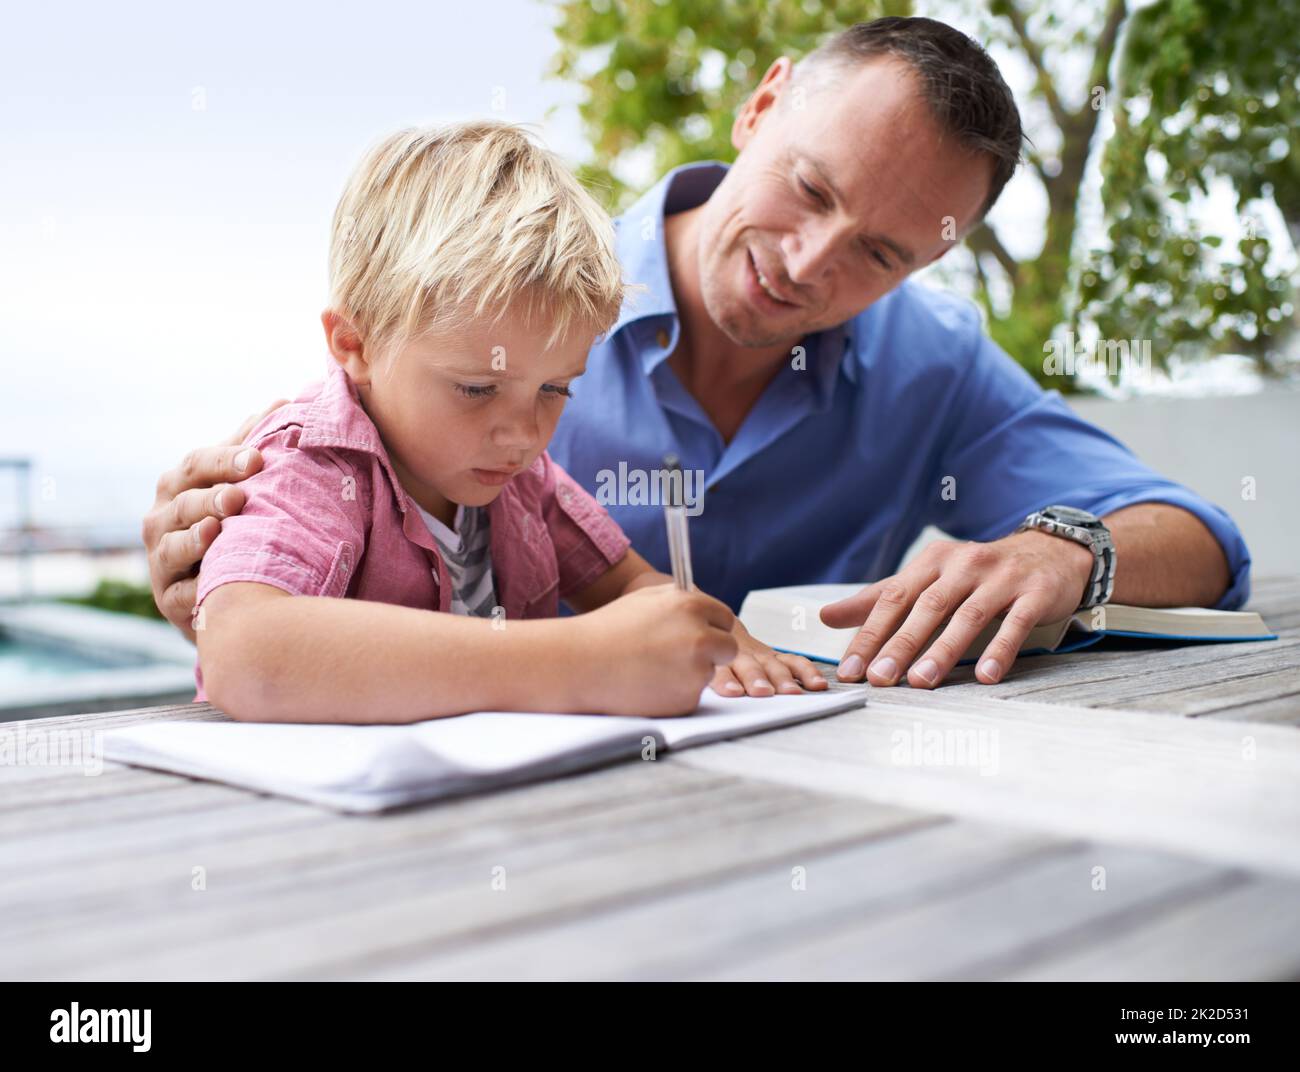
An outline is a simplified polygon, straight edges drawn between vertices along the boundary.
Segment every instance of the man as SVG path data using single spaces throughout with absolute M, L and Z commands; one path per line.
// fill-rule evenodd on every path
M 1022 135 L 1016 104 L 992 61 L 971 39 L 934 20 L 888 18 L 852 27 L 794 66 L 786 57 L 774 62 L 733 123 L 734 165 L 697 164 L 674 170 L 619 221 L 619 252 L 629 280 L 645 285 L 591 356 L 552 442 L 552 456 L 607 505 L 644 556 L 660 570 L 669 567 L 661 510 L 611 490 L 628 473 L 657 473 L 668 451 L 704 478 L 702 512 L 690 522 L 696 584 L 735 607 L 750 588 L 875 578 L 854 597 L 822 609 L 827 625 L 861 627 L 838 670 L 842 680 L 931 688 L 941 682 L 985 625 L 1001 615 L 1003 622 L 978 661 L 976 680 L 991 684 L 1003 679 L 1031 627 L 1107 601 L 1147 605 L 1240 606 L 1248 596 L 1250 556 L 1226 513 L 1142 465 L 1122 444 L 1074 416 L 1056 392 L 1045 392 L 982 332 L 974 306 L 906 281 L 910 274 L 941 257 L 982 220 L 1018 164 Z M 244 505 L 236 481 L 261 463 L 236 441 L 192 453 L 179 469 L 164 475 L 143 529 L 158 607 L 179 627 L 188 629 L 194 566 L 226 517 Z M 900 572 L 901 555 L 928 523 L 957 538 L 933 542 Z M 791 676 L 779 663 L 753 664 L 744 674 L 782 686 Z

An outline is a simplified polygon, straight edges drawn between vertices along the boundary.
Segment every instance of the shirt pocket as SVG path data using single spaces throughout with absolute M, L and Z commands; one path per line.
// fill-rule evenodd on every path
M 542 519 L 526 513 L 519 522 L 529 573 L 526 603 L 522 613 L 522 617 L 555 617 L 558 613 L 559 569 L 554 545 Z
M 555 490 L 555 500 L 563 512 L 604 557 L 606 566 L 615 562 L 623 555 L 630 542 L 622 530 L 609 514 L 584 492 L 575 489 L 567 483 L 559 482 Z M 556 546 L 557 555 L 566 559 L 576 550 L 571 541 L 564 541 L 564 546 Z

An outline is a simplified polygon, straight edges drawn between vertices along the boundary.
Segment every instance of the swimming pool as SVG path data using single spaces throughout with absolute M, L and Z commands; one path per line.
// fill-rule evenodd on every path
M 7 690 L 14 689 L 32 681 L 61 678 L 71 674 L 99 671 L 125 665 L 143 665 L 144 660 L 127 660 L 88 656 L 81 653 L 44 644 L 15 641 L 0 634 L 0 697 Z
M 80 606 L 52 603 L 0 605 L 0 722 L 49 716 L 190 701 L 194 693 L 194 648 L 166 624 Z

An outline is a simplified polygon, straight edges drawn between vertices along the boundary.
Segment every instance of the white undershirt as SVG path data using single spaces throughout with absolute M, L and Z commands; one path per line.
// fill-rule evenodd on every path
M 439 547 L 451 581 L 452 591 L 450 606 L 451 613 L 469 616 L 491 617 L 497 604 L 490 557 L 490 535 L 486 507 L 473 507 L 468 515 L 463 504 L 458 505 L 452 529 L 417 504 L 417 509 Z M 472 541 L 472 546 L 464 546 L 466 536 Z

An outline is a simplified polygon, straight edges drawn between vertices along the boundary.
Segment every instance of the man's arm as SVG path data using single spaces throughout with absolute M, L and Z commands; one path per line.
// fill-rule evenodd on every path
M 1220 543 L 1200 519 L 1183 508 L 1163 503 L 1139 503 L 1115 511 L 1103 517 L 1116 546 L 1117 569 L 1111 602 L 1152 607 L 1171 606 L 1214 606 L 1225 594 L 1231 581 L 1228 561 Z
M 905 678 L 914 688 L 939 685 L 979 633 L 996 617 L 1003 618 L 998 634 L 977 662 L 976 680 L 990 684 L 1002 680 L 1029 631 L 1037 624 L 1065 619 L 1082 603 L 1093 560 L 1090 549 L 1042 531 L 1013 531 L 1029 512 L 1055 502 L 1090 511 L 1106 521 L 1117 549 L 1113 602 L 1143 605 L 1239 605 L 1248 592 L 1250 557 L 1239 532 L 1224 511 L 1145 466 L 1121 442 L 1073 413 L 1056 392 L 1046 392 L 971 320 L 967 370 L 916 433 L 931 432 L 935 459 L 927 497 L 917 503 L 918 515 L 958 539 L 934 541 L 896 575 L 879 580 L 851 598 L 822 608 L 822 621 L 836 627 L 862 626 L 840 664 L 840 679 L 890 686 Z M 921 650 L 942 622 L 951 621 L 926 653 Z
M 246 435 L 269 413 L 287 403 L 282 399 L 246 419 L 237 431 L 222 443 L 190 452 L 177 467 L 159 476 L 154 504 L 142 521 L 142 538 L 147 551 L 153 595 L 161 614 L 194 643 L 195 635 L 191 626 L 197 588 L 198 564 L 221 530 L 221 519 L 240 513 L 246 503 L 243 491 L 235 484 L 261 470 L 262 460 L 259 450 L 241 445 Z

